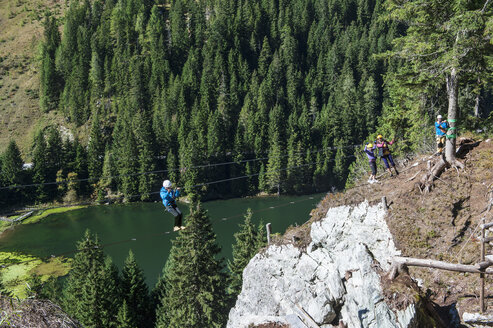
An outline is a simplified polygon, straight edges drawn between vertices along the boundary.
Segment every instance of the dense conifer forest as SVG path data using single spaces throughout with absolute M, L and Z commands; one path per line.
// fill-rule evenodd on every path
M 249 195 L 264 192 L 296 193 L 327 190 L 332 186 L 344 186 L 354 151 L 352 145 L 362 144 L 367 136 L 375 132 L 384 97 L 383 76 L 390 69 L 387 62 L 372 56 L 389 50 L 393 39 L 398 33 L 398 24 L 381 18 L 384 8 L 380 0 L 328 1 L 197 1 L 179 0 L 171 2 L 125 0 L 109 1 L 72 1 L 64 17 L 46 16 L 40 73 L 40 104 L 43 111 L 61 111 L 68 122 L 91 127 L 88 145 L 62 137 L 56 127 L 41 130 L 33 141 L 32 154 L 34 166 L 30 177 L 13 175 L 15 181 L 4 181 L 4 186 L 24 182 L 41 183 L 57 181 L 73 181 L 60 185 L 44 185 L 8 193 L 8 199 L 28 198 L 32 201 L 43 202 L 61 198 L 72 199 L 82 196 L 103 199 L 109 195 L 119 193 L 130 200 L 149 200 L 165 176 L 186 188 L 205 182 L 246 175 L 251 177 L 194 190 L 208 197 Z M 192 166 L 238 160 L 238 164 L 208 168 L 186 169 Z M 141 174 L 156 171 L 169 170 L 169 173 Z
M 46 13 L 40 59 L 40 105 L 43 112 L 59 111 L 68 123 L 87 128 L 89 138 L 67 138 L 55 125 L 39 131 L 31 144 L 32 169 L 23 169 L 24 160 L 14 140 L 0 156 L 0 203 L 1 207 L 58 201 L 68 203 L 82 199 L 106 201 L 112 197 L 133 201 L 152 201 L 165 176 L 187 192 L 205 198 L 253 195 L 260 192 L 305 193 L 343 186 L 359 161 L 360 146 L 382 132 L 388 139 L 397 138 L 397 154 L 417 152 L 433 142 L 433 119 L 438 114 L 446 114 L 450 101 L 450 77 L 457 79 L 458 132 L 468 129 L 490 129 L 493 125 L 489 116 L 492 47 L 489 36 L 492 25 L 489 1 L 387 0 L 176 0 L 172 1 L 148 0 L 71 0 L 62 18 Z M 71 272 L 61 292 L 56 282 L 42 283 L 33 279 L 32 289 L 36 296 L 53 299 L 87 327 L 222 327 L 241 286 L 241 273 L 247 262 L 265 243 L 263 229 L 253 226 L 248 213 L 233 247 L 233 261 L 226 263 L 217 257 L 219 250 L 206 212 L 194 200 L 186 229 L 178 234 L 158 284 L 149 292 L 133 253 L 129 254 L 121 273 L 103 253 L 97 237 L 88 232 L 79 243 Z M 245 176 L 219 184 L 204 183 Z M 10 186 L 32 184 L 24 189 Z M 232 161 L 229 165 L 211 165 Z

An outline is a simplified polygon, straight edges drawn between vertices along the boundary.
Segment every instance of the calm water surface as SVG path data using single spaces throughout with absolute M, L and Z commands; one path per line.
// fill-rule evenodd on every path
M 115 243 L 104 248 L 105 254 L 110 255 L 117 266 L 121 268 L 129 250 L 132 249 L 140 266 L 144 271 L 148 283 L 151 287 L 156 283 L 169 254 L 172 239 L 176 238 L 176 233 L 163 234 L 173 229 L 173 216 L 165 211 L 162 203 L 135 203 L 124 205 L 98 206 L 52 215 L 39 223 L 19 226 L 11 231 L 5 232 L 0 241 L 0 251 L 18 251 L 42 257 L 61 254 L 74 249 L 76 241 L 80 240 L 87 228 L 97 234 L 102 244 Z M 222 256 L 228 259 L 232 257 L 233 234 L 239 230 L 238 224 L 244 221 L 243 215 L 249 207 L 254 211 L 253 220 L 258 224 L 261 220 L 272 223 L 272 233 L 283 232 L 291 225 L 301 225 L 309 219 L 309 213 L 322 198 L 324 194 L 314 195 L 246 198 L 205 202 L 203 206 L 207 210 L 217 236 L 217 240 L 222 249 Z M 186 204 L 179 204 L 185 218 L 189 211 Z

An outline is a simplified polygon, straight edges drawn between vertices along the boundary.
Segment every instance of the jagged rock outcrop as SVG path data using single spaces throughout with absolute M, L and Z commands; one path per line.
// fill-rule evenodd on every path
M 311 241 L 305 252 L 292 245 L 272 245 L 263 252 L 256 255 L 244 270 L 242 291 L 230 313 L 227 327 L 232 328 L 247 327 L 264 322 L 277 322 L 287 324 L 292 315 L 304 311 L 321 327 L 332 327 L 342 321 L 349 328 L 373 327 L 377 328 L 394 327 L 418 327 L 416 307 L 412 302 L 401 310 L 392 309 L 385 301 L 380 281 L 381 272 L 389 269 L 391 256 L 401 254 L 396 248 L 389 230 L 384 219 L 385 209 L 382 204 L 371 206 L 366 202 L 356 206 L 345 206 L 329 209 L 325 219 L 311 224 Z

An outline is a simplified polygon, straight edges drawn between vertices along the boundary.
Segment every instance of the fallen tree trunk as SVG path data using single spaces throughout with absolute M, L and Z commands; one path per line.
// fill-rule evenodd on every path
M 400 270 L 394 268 L 398 268 L 404 266 L 412 266 L 432 268 L 443 270 L 459 272 L 480 273 L 493 274 L 493 268 L 489 268 L 485 270 L 480 270 L 478 265 L 471 265 L 457 264 L 434 260 L 425 259 L 409 258 L 405 257 L 395 256 L 393 259 L 394 262 L 390 271 L 389 276 L 392 279 L 396 277 Z

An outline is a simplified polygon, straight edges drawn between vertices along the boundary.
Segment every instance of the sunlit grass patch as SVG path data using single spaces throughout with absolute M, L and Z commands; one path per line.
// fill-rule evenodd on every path
M 0 278 L 5 288 L 15 296 L 21 298 L 25 298 L 27 285 L 26 283 L 33 274 L 40 276 L 41 280 L 45 281 L 50 277 L 59 277 L 68 274 L 70 267 L 71 259 L 57 258 L 50 259 L 47 263 L 38 258 L 33 256 L 18 253 L 0 252 L 0 264 L 6 267 L 0 268 Z
M 39 213 L 34 215 L 33 215 L 25 220 L 24 219 L 23 223 L 27 224 L 39 222 L 42 219 L 50 215 L 62 213 L 86 207 L 87 206 L 74 206 L 70 207 L 63 207 L 45 210 L 41 210 L 37 211 Z

